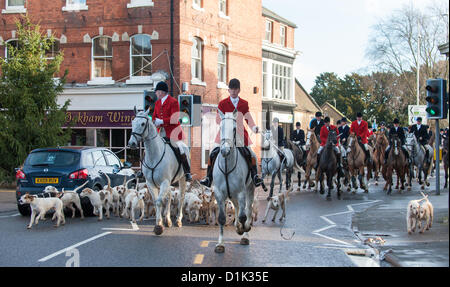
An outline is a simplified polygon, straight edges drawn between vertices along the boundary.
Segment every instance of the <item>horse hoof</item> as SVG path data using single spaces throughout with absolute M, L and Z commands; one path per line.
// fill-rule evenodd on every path
M 369 192 L 366 188 L 366 190 L 364 190 L 364 193 L 368 193 Z
M 332 201 L 331 197 L 329 197 L 327 196 L 326 200 L 328 201 Z
M 219 245 L 215 247 L 215 252 L 218 253 L 224 253 L 225 249 L 225 247 L 221 245 Z
M 244 234 L 244 230 L 242 229 L 236 229 L 237 234 L 239 235 L 243 235 Z
M 161 225 L 156 225 L 154 228 L 154 233 L 157 235 L 161 235 L 163 233 L 164 227 Z
M 425 188 L 422 184 L 421 189 L 422 190 L 426 189 Z
M 430 183 L 428 182 L 426 184 L 428 188 L 430 185 Z
M 249 245 L 249 239 L 245 238 L 242 238 L 240 241 L 240 245 Z
M 176 222 L 176 226 L 178 227 L 182 227 L 182 223 L 181 220 L 177 220 Z

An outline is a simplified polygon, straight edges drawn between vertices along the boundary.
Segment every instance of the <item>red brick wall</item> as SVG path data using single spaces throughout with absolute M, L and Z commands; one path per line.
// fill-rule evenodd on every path
M 217 43 L 223 43 L 229 48 L 227 64 L 227 82 L 233 77 L 241 80 L 241 97 L 249 101 L 250 111 L 261 128 L 262 53 L 261 46 L 264 27 L 261 23 L 262 7 L 261 0 L 230 1 L 228 9 L 229 20 L 218 16 L 218 1 L 203 1 L 203 11 L 192 9 L 192 0 L 182 1 L 175 1 L 175 19 L 174 36 L 175 46 L 174 72 L 177 83 L 189 82 L 190 92 L 202 96 L 202 103 L 217 104 L 222 99 L 228 96 L 227 90 L 217 88 L 217 62 L 218 52 Z M 103 27 L 103 35 L 112 37 L 114 32 L 119 35 L 119 42 L 113 42 L 113 80 L 125 79 L 129 74 L 129 41 L 122 41 L 122 35 L 125 31 L 130 36 L 138 33 L 138 25 L 143 25 L 142 33 L 151 35 L 153 31 L 159 32 L 159 40 L 152 40 L 153 58 L 166 48 L 170 53 L 170 1 L 154 1 L 154 7 L 148 7 L 127 9 L 126 5 L 131 0 L 88 0 L 88 11 L 68 12 L 62 11 L 65 0 L 42 0 L 38 1 L 27 1 L 26 8 L 28 14 L 34 23 L 40 23 L 44 35 L 49 28 L 57 39 L 63 34 L 67 37 L 67 44 L 60 45 L 64 53 L 64 59 L 61 69 L 61 75 L 66 68 L 69 72 L 67 82 L 85 83 L 91 79 L 91 43 L 83 43 L 83 35 L 88 34 L 92 38 L 99 35 L 99 27 Z M 203 80 L 207 87 L 191 85 L 191 49 L 193 36 L 197 36 L 204 41 L 203 58 Z M 0 22 L 0 36 L 6 41 L 11 38 L 11 30 L 16 30 L 14 19 L 19 17 L 19 14 L 2 14 L 3 23 Z M 200 177 L 206 172 L 200 168 L 201 147 L 193 147 L 191 153 L 193 173 Z M 161 57 L 153 63 L 153 71 L 162 70 L 169 72 L 167 57 Z M 252 136 L 253 142 L 259 144 L 259 137 Z M 5 1 L 0 0 L 0 9 L 4 9 Z M 193 137 L 201 136 L 201 132 L 192 132 Z M 176 84 L 174 84 L 174 97 L 178 94 Z M 259 147 L 252 148 L 259 156 Z M 4 56 L 4 49 L 0 49 L 0 56 Z M 253 93 L 256 86 L 257 92 Z

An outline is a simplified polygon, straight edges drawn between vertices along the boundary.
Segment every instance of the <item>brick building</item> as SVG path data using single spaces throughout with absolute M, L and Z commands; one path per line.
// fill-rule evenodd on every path
M 280 124 L 283 128 L 285 136 L 289 138 L 294 121 L 294 110 L 297 105 L 295 97 L 294 63 L 297 53 L 294 48 L 294 33 L 297 26 L 292 22 L 263 7 L 262 14 L 262 26 L 265 28 L 263 32 L 262 50 L 263 64 L 263 87 L 262 102 L 263 124 L 264 127 L 271 125 L 273 118 L 278 118 Z
M 152 92 L 157 82 L 163 80 L 168 82 L 172 97 L 181 94 L 181 87 L 187 87 L 187 93 L 201 96 L 201 113 L 205 115 L 216 110 L 219 101 L 228 96 L 227 85 L 230 78 L 239 78 L 241 82 L 241 96 L 249 101 L 250 110 L 257 123 L 261 126 L 262 57 L 261 52 L 262 37 L 264 28 L 261 24 L 262 10 L 261 0 L 234 1 L 220 0 L 165 0 L 55 0 L 0 0 L 2 22 L 0 28 L 0 57 L 8 57 L 6 42 L 14 45 L 16 38 L 14 19 L 26 13 L 34 23 L 39 23 L 43 33 L 54 36 L 57 40 L 53 51 L 63 50 L 64 54 L 61 76 L 66 68 L 69 72 L 64 93 L 59 98 L 60 104 L 69 98 L 71 102 L 67 119 L 77 118 L 77 123 L 73 130 L 71 145 L 106 146 L 117 152 L 125 147 L 130 136 L 133 108 L 144 109 L 144 92 Z M 205 116 L 200 126 L 184 128 L 191 144 L 192 172 L 197 178 L 204 175 L 213 135 L 218 131 L 212 116 Z M 130 161 L 137 167 L 140 151 L 126 149 L 117 154 L 120 159 Z M 287 43 L 291 46 L 293 42 L 288 31 Z M 252 141 L 258 145 L 259 139 L 252 135 Z M 173 54 L 172 67 L 170 60 Z

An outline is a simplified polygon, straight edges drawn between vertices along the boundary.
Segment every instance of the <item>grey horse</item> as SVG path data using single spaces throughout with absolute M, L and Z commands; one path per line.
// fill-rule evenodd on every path
M 161 235 L 164 229 L 162 217 L 162 204 L 164 199 L 168 197 L 170 202 L 170 187 L 172 183 L 179 182 L 180 198 L 178 202 L 178 213 L 176 223 L 178 227 L 182 226 L 183 209 L 181 204 L 184 202 L 186 183 L 183 170 L 180 166 L 174 152 L 158 133 L 155 126 L 149 117 L 149 111 L 142 111 L 137 114 L 135 109 L 135 117 L 132 122 L 132 134 L 129 140 L 128 145 L 133 148 L 137 147 L 141 141 L 144 143 L 145 151 L 145 156 L 142 162 L 142 170 L 151 194 L 152 198 L 156 199 L 155 205 L 156 207 L 156 223 L 154 229 L 156 235 Z M 168 228 L 172 226 L 172 222 L 170 216 L 170 203 L 165 211 L 165 217 Z M 182 146 L 178 147 L 183 148 L 189 162 L 189 154 L 187 146 Z
M 286 189 L 289 190 L 291 186 L 290 185 L 290 177 L 293 172 L 294 168 L 294 159 L 293 152 L 288 149 L 282 149 L 285 156 L 284 160 L 281 162 L 279 154 L 278 156 L 277 148 L 273 141 L 273 136 L 271 130 L 266 130 L 263 137 L 261 161 L 262 171 L 262 179 L 264 179 L 266 175 L 271 175 L 270 193 L 267 199 L 268 201 L 273 195 L 274 183 L 275 176 L 277 176 L 279 180 L 280 188 L 279 193 L 282 189 L 282 176 L 281 174 L 284 169 L 286 169 Z M 262 186 L 265 191 L 267 190 L 263 182 Z M 297 165 L 296 169 L 301 169 Z
M 418 176 L 419 184 L 421 185 L 421 189 L 424 190 L 425 184 L 428 186 L 430 185 L 427 178 L 430 170 L 433 154 L 432 149 L 429 153 L 429 159 L 426 158 L 426 153 L 423 147 L 419 143 L 414 133 L 409 133 L 406 137 L 406 146 L 408 150 L 410 157 L 411 161 L 410 168 L 409 186 L 411 187 L 411 180 L 414 174 L 414 167 L 417 167 L 418 171 Z M 424 182 L 422 182 L 422 172 L 424 176 Z
M 231 200 L 235 208 L 235 223 L 236 231 L 239 235 L 243 235 L 240 242 L 241 245 L 249 245 L 249 240 L 248 233 L 251 229 L 252 213 L 252 208 L 255 188 L 252 181 L 247 163 L 242 154 L 238 151 L 237 146 L 242 146 L 242 139 L 236 136 L 236 125 L 237 109 L 232 113 L 223 114 L 220 110 L 218 112 L 221 119 L 220 128 L 220 151 L 214 164 L 213 171 L 213 181 L 215 196 L 219 210 L 219 214 L 218 218 L 220 229 L 218 243 L 215 248 L 215 253 L 223 253 L 225 249 L 223 237 L 223 231 L 226 220 L 225 203 L 227 198 Z

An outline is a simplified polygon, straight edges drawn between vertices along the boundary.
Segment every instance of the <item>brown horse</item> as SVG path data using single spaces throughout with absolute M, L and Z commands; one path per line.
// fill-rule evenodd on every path
M 385 151 L 387 147 L 389 144 L 389 142 L 384 132 L 379 132 L 377 134 L 373 156 L 373 162 L 375 167 L 374 172 L 375 170 L 375 184 L 378 185 L 379 172 L 381 171 L 381 166 L 383 165 L 384 161 L 384 157 Z
M 358 188 L 356 180 L 356 176 L 357 174 L 360 183 L 360 187 L 365 190 L 363 191 L 368 194 L 368 189 L 364 182 L 365 164 L 365 154 L 363 149 L 358 142 L 356 134 L 353 131 L 348 138 L 348 149 L 350 150 L 347 154 L 347 160 L 348 164 L 349 172 L 351 176 L 351 186 L 349 183 L 348 191 L 352 190 L 350 189 L 352 184 L 354 189 L 353 193 L 356 193 L 357 188 Z
M 311 172 L 313 168 L 315 168 L 317 160 L 317 152 L 319 148 L 320 145 L 318 140 L 314 132 L 314 129 L 308 129 L 307 133 L 306 146 L 306 150 L 308 151 L 307 160 L 306 158 L 305 179 L 303 189 L 307 188 L 306 187 L 307 181 L 308 183 L 308 189 L 315 186 L 315 185 L 310 176 L 311 176 Z
M 286 148 L 291 150 L 293 154 L 296 165 L 294 163 L 294 166 L 301 167 L 305 169 L 304 159 L 306 155 L 306 153 L 299 147 L 287 138 L 286 143 Z M 297 190 L 300 191 L 301 181 L 301 173 L 299 169 L 297 172 L 298 182 L 298 186 Z
M 388 189 L 387 195 L 391 194 L 393 181 L 393 175 L 394 169 L 396 173 L 398 178 L 401 182 L 401 190 L 405 190 L 405 180 L 406 182 L 405 176 L 408 170 L 408 163 L 406 157 L 401 149 L 402 144 L 400 140 L 397 135 L 394 135 L 391 140 L 392 142 L 392 146 L 388 156 L 387 163 L 386 165 L 383 165 L 383 176 L 386 181 L 384 188 L 385 192 Z

